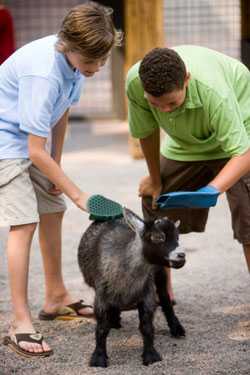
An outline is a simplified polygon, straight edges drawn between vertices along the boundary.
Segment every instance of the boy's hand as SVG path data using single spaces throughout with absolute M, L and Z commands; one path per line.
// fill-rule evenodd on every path
M 56 196 L 60 195 L 61 193 L 62 195 L 62 191 L 54 185 L 48 190 L 49 194 Z
M 162 189 L 162 185 L 161 184 L 157 185 L 153 185 L 152 181 L 150 176 L 147 176 L 141 179 L 139 186 L 139 195 L 140 197 L 144 197 L 148 196 L 152 197 L 152 209 L 157 209 L 158 206 L 156 201 L 157 199 L 161 193 Z

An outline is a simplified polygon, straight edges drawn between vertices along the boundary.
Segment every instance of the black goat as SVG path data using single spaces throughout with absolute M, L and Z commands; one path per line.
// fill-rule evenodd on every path
M 185 336 L 185 331 L 175 314 L 166 289 L 166 277 L 164 266 L 178 268 L 182 267 L 185 262 L 185 254 L 178 246 L 178 231 L 174 223 L 166 218 L 160 219 L 150 222 L 145 222 L 131 211 L 124 208 L 124 217 L 110 222 L 92 223 L 83 235 L 78 250 L 78 261 L 85 280 L 88 285 L 94 288 L 96 293 L 95 298 L 94 309 L 97 322 L 96 331 L 96 346 L 90 361 L 90 366 L 107 367 L 108 359 L 106 348 L 106 339 L 111 328 L 120 328 L 120 312 L 134 305 L 138 308 L 140 324 L 139 328 L 143 337 L 143 365 L 149 365 L 162 359 L 154 347 L 154 335 L 153 318 L 157 303 L 155 289 L 159 297 L 159 301 L 168 324 L 172 335 L 176 337 Z

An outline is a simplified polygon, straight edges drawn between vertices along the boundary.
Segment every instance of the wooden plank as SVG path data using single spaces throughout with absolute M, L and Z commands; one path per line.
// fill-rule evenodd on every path
M 164 33 L 163 4 L 163 0 L 125 0 L 125 64 L 127 69 L 139 60 L 150 50 L 155 47 L 159 47 L 164 46 L 165 42 Z
M 240 1 L 241 11 L 241 58 L 243 63 L 250 69 L 250 21 L 249 23 L 250 17 L 250 4 L 249 0 L 242 0 Z
M 143 58 L 145 54 L 155 47 L 163 47 L 165 44 L 164 28 L 163 5 L 163 0 L 125 0 L 125 74 L 132 65 Z M 143 158 L 143 155 L 138 140 L 131 137 L 129 139 L 129 148 L 131 156 L 136 159 Z
M 127 115 L 125 92 L 124 66 L 124 47 L 118 47 L 113 49 L 111 57 L 111 69 L 112 91 L 112 101 L 113 113 L 114 117 L 122 120 L 126 120 Z
M 242 0 L 240 1 L 241 9 L 241 33 L 242 39 L 249 39 L 250 37 L 250 4 L 249 0 Z

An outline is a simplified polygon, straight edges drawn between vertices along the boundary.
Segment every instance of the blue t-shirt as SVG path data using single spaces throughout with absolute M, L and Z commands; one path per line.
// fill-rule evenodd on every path
M 81 92 L 82 83 L 84 78 L 78 70 L 73 70 L 66 60 L 64 54 L 57 52 L 55 48 L 55 43 L 57 39 L 56 35 L 52 35 L 32 42 L 19 49 L 4 62 L 0 67 L 0 159 L 15 158 L 29 158 L 27 142 L 28 133 L 47 138 L 50 134 L 51 130 L 68 108 L 79 100 Z

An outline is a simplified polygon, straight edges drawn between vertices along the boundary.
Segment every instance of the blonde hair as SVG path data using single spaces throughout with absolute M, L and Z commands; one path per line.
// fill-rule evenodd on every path
M 60 52 L 66 53 L 70 51 L 79 53 L 83 56 L 90 59 L 98 59 L 103 57 L 108 54 L 112 47 L 120 45 L 122 38 L 122 33 L 115 29 L 112 18 L 113 9 L 105 7 L 97 3 L 90 1 L 71 9 L 63 20 L 61 27 L 58 33 L 58 40 L 56 44 L 56 49 Z

